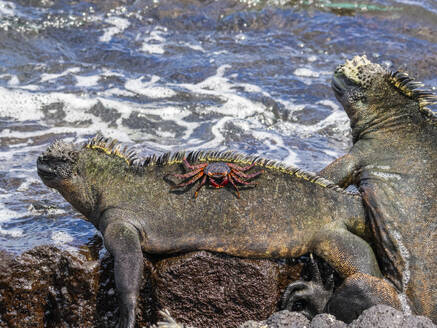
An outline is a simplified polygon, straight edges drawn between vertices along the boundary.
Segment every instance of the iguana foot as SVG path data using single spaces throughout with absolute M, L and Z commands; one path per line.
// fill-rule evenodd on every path
M 299 280 L 288 285 L 281 299 L 281 309 L 285 309 L 291 311 L 300 312 L 310 319 L 314 317 L 315 315 L 323 312 L 327 303 L 332 295 L 334 286 L 333 276 L 331 276 L 325 284 L 322 282 L 320 271 L 311 253 L 310 255 L 310 272 L 312 277 L 312 281 Z
M 385 304 L 402 311 L 402 309 L 398 295 L 394 287 L 386 280 L 361 273 L 357 273 L 347 277 L 331 298 L 325 308 L 325 312 L 332 314 L 339 320 L 349 323 L 356 319 L 363 311 L 377 304 Z
M 130 311 L 133 313 L 120 313 L 120 315 L 116 328 L 134 328 L 135 326 L 135 313 L 134 311 Z
M 119 296 L 120 302 L 120 310 L 119 319 L 118 323 L 116 327 L 119 328 L 133 328 L 135 327 L 136 319 L 135 311 L 136 307 L 136 299 L 135 295 L 130 295 L 122 294 Z

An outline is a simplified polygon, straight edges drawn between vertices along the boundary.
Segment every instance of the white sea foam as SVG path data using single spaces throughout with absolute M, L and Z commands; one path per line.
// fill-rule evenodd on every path
M 349 129 L 349 120 L 346 114 L 342 111 L 338 110 L 334 110 L 325 118 L 317 123 L 313 125 L 306 125 L 298 123 L 290 122 L 282 122 L 277 124 L 277 128 L 285 133 L 291 133 L 299 135 L 305 138 L 317 133 L 320 131 L 329 127 L 339 135 L 345 134 Z M 298 105 L 296 110 L 300 110 L 310 105 Z
M 96 86 L 99 80 L 100 80 L 100 76 L 98 75 L 93 75 L 89 76 L 75 76 L 75 77 L 77 81 L 76 86 L 79 87 L 91 87 Z
M 34 178 L 25 177 L 25 179 L 23 183 L 17 188 L 18 189 L 16 190 L 21 192 L 29 190 L 29 186 L 33 184 L 37 184 L 41 182 L 39 181 L 41 180 Z
M 23 230 L 18 228 L 5 229 L 3 228 L 1 222 L 5 223 L 9 222 L 13 220 L 24 216 L 24 214 L 9 209 L 0 201 L 0 235 L 7 235 L 14 238 L 18 238 L 23 236 Z M 7 198 L 5 197 L 0 197 L 0 200 L 3 198 Z M 1 195 L 4 196 L 8 196 L 6 195 Z
M 43 113 L 40 109 L 45 105 L 60 102 L 64 104 L 63 109 L 66 115 L 64 120 L 72 123 L 88 119 L 92 120 L 91 127 L 48 127 L 45 131 L 36 130 L 21 132 L 16 131 L 12 132 L 8 129 L 3 129 L 0 133 L 0 137 L 8 137 L 29 138 L 49 133 L 60 134 L 71 133 L 84 134 L 88 134 L 99 131 L 105 131 L 106 135 L 116 137 L 123 141 L 132 141 L 128 136 L 128 130 L 122 127 L 116 128 L 109 128 L 107 123 L 90 113 L 86 113 L 86 110 L 97 104 L 99 100 L 103 103 L 108 103 L 103 99 L 58 92 L 46 93 L 38 93 L 15 89 L 8 89 L 0 87 L 0 96 L 3 100 L 0 104 L 0 111 L 3 117 L 10 117 L 18 121 L 39 120 L 43 120 Z M 107 101 L 111 103 L 110 107 L 118 109 L 126 118 L 134 107 L 141 107 L 120 101 Z
M 0 203 L 0 214 L 1 212 L 0 218 L 0 222 L 7 222 L 11 220 L 11 219 L 23 217 L 24 215 L 21 213 L 14 211 L 10 209 L 6 208 L 4 204 Z
M 162 44 L 152 44 L 145 42 L 144 43 L 141 50 L 148 53 L 155 54 L 162 54 L 165 52 L 164 47 Z
M 211 127 L 211 132 L 213 135 L 215 137 L 211 140 L 207 142 L 202 144 L 203 149 L 204 148 L 210 148 L 219 149 L 221 145 L 222 145 L 225 138 L 224 137 L 225 124 L 233 119 L 230 117 L 224 117 L 220 119 Z
M 181 84 L 181 86 L 194 93 L 208 95 L 223 99 L 224 103 L 216 108 L 212 107 L 208 110 L 211 110 L 227 116 L 231 116 L 235 118 L 246 118 L 257 113 L 269 114 L 265 112 L 265 106 L 262 104 L 256 103 L 243 96 L 238 94 L 235 90 L 236 87 L 242 87 L 246 90 L 261 92 L 262 91 L 258 86 L 245 83 L 241 84 L 231 82 L 228 77 L 224 77 L 226 70 L 230 68 L 230 65 L 222 65 L 217 69 L 217 73 L 213 76 L 209 77 L 197 84 Z
M 288 165 L 296 166 L 298 162 L 297 154 L 292 150 L 284 144 L 284 139 L 279 135 L 272 133 L 260 130 L 256 130 L 252 132 L 255 138 L 261 141 L 263 145 L 266 145 L 270 153 L 275 153 L 276 150 L 279 153 L 286 153 L 287 155 L 286 157 L 281 159 L 281 161 Z
M 336 103 L 333 101 L 329 99 L 325 99 L 317 102 L 316 104 L 320 104 L 331 108 L 335 111 L 340 110 L 340 106 Z
M 308 61 L 309 62 L 313 62 L 317 61 L 318 57 L 315 55 L 310 55 L 310 57 L 309 55 L 307 59 Z
M 167 33 L 167 28 L 159 26 L 155 26 L 148 34 L 148 36 L 144 37 L 142 46 L 141 51 L 146 52 L 152 54 L 161 54 L 165 53 L 164 46 L 166 43 L 166 39 L 165 37 Z M 136 39 L 139 40 L 143 38 L 143 36 L 139 34 Z
M 319 77 L 320 75 L 320 73 L 307 68 L 297 68 L 293 73 L 294 75 L 304 77 Z
M 71 243 L 74 239 L 69 233 L 62 231 L 54 231 L 56 232 L 52 232 L 51 237 L 55 244 L 59 245 L 63 245 L 67 243 Z
M 9 229 L 7 230 L 3 229 L 1 225 L 0 226 L 0 234 L 3 235 L 7 235 L 13 238 L 18 238 L 23 236 L 24 234 L 22 230 L 17 228 Z
M 10 79 L 8 82 L 8 85 L 11 86 L 16 86 L 20 84 L 20 82 L 17 76 L 15 75 L 10 75 L 11 78 Z
M 181 42 L 180 44 L 190 48 L 197 51 L 204 52 L 205 52 L 205 51 L 201 45 L 199 44 L 193 44 L 186 42 Z
M 104 20 L 107 24 L 112 24 L 113 26 L 104 29 L 104 33 L 99 39 L 100 42 L 107 42 L 111 41 L 112 37 L 117 34 L 121 33 L 126 29 L 129 27 L 130 23 L 127 19 L 119 17 L 114 16 L 110 16 Z
M 69 74 L 81 72 L 79 67 L 71 67 L 73 68 L 69 68 L 62 72 L 57 74 L 53 74 L 45 73 L 41 74 L 40 81 L 42 83 L 49 81 L 52 81 Z
M 326 154 L 331 157 L 338 157 L 338 155 L 339 155 L 337 151 L 334 151 L 329 149 L 325 149 L 324 152 Z
M 125 83 L 125 88 L 130 91 L 146 96 L 150 98 L 167 98 L 175 96 L 176 94 L 172 89 L 165 87 L 156 85 L 160 78 L 157 76 L 152 76 L 151 80 L 146 82 L 142 82 L 143 76 L 137 79 L 133 79 L 129 80 Z
M 46 102 L 45 96 L 38 96 L 30 93 L 26 91 L 22 91 L 14 89 L 7 89 L 0 86 L 0 97 L 2 100 L 0 103 L 0 112 L 2 115 L 2 117 L 10 117 L 14 118 L 19 121 L 32 120 L 38 120 L 42 118 L 42 112 L 35 107 L 39 107 Z M 5 130 L 1 131 L 4 132 Z
M 16 6 L 14 3 L 7 1 L 0 1 L 0 17 L 7 16 L 14 16 L 16 13 Z

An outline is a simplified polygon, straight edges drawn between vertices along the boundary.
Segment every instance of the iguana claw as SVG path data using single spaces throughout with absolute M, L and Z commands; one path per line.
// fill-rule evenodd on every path
M 328 301 L 331 297 L 333 293 L 334 283 L 332 274 L 327 280 L 326 284 L 323 283 L 320 272 L 312 254 L 310 254 L 310 272 L 312 277 L 311 281 L 298 280 L 288 285 L 281 299 L 281 309 L 285 309 L 291 311 L 300 312 L 310 319 L 316 315 L 323 312 Z

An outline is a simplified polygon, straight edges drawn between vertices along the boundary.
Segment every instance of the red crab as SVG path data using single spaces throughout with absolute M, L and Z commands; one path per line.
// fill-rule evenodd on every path
M 194 183 L 201 178 L 202 179 L 194 194 L 194 198 L 197 198 L 198 193 L 201 188 L 206 182 L 208 177 L 209 182 L 216 188 L 221 188 L 225 186 L 230 182 L 236 190 L 237 196 L 240 199 L 240 194 L 238 189 L 236 183 L 243 185 L 257 185 L 246 181 L 255 177 L 264 172 L 263 170 L 250 174 L 243 173 L 255 166 L 255 163 L 244 167 L 238 166 L 232 163 L 220 162 L 205 163 L 196 165 L 190 165 L 185 157 L 183 160 L 184 167 L 190 171 L 184 174 L 174 174 L 173 176 L 177 178 L 184 179 L 192 178 L 187 181 L 176 185 L 173 188 L 183 187 Z M 217 181 L 216 179 L 220 179 L 221 181 Z

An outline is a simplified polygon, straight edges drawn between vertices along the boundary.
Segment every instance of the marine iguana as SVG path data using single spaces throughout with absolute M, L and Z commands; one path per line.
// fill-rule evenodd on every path
M 120 327 L 134 327 L 136 303 L 138 295 L 143 262 L 139 260 L 143 252 L 151 254 L 166 254 L 186 251 L 201 250 L 226 253 L 235 256 L 261 258 L 280 258 L 295 257 L 312 252 L 323 258 L 344 277 L 359 274 L 381 277 L 381 273 L 372 249 L 368 243 L 370 231 L 366 223 L 361 197 L 344 191 L 327 180 L 273 161 L 227 152 L 207 152 L 173 153 L 139 159 L 133 152 L 129 152 L 114 140 L 96 136 L 81 147 L 60 141 L 54 142 L 37 160 L 38 174 L 46 185 L 57 190 L 102 233 L 105 246 L 115 259 L 115 279 L 120 305 Z M 255 170 L 264 170 L 256 179 L 257 186 L 240 190 L 241 198 L 237 198 L 233 187 L 218 189 L 204 187 L 195 200 L 192 193 L 171 189 L 177 183 L 170 181 L 174 175 L 182 175 L 184 158 L 191 164 L 208 162 L 229 163 L 246 166 L 254 164 Z M 389 292 L 375 295 L 382 303 L 395 297 Z
M 318 174 L 344 187 L 353 184 L 357 185 L 362 195 L 370 226 L 376 240 L 376 253 L 385 277 L 391 281 L 399 290 L 404 309 L 408 310 L 408 305 L 415 314 L 428 316 L 437 324 L 437 126 L 437 117 L 426 105 L 437 102 L 437 96 L 423 89 L 423 85 L 402 72 L 390 72 L 381 66 L 371 62 L 364 56 L 357 56 L 337 68 L 331 83 L 336 97 L 343 106 L 350 119 L 353 137 L 353 146 L 349 152 L 326 167 Z M 362 281 L 363 287 L 367 283 Z

